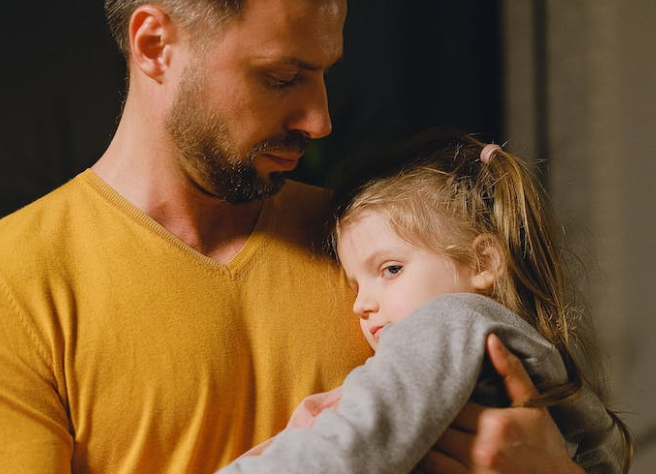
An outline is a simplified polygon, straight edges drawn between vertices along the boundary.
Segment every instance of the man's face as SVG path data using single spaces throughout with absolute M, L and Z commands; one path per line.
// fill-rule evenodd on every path
M 327 136 L 331 131 L 324 77 L 325 72 L 342 55 L 342 32 L 346 11 L 346 0 L 249 0 L 242 16 L 232 19 L 220 31 L 217 39 L 208 41 L 202 48 L 189 48 L 189 61 L 181 77 L 177 93 L 167 115 L 167 128 L 179 152 L 179 165 L 195 186 L 207 194 L 235 203 L 268 197 L 278 191 L 284 183 L 284 173 L 294 169 L 307 146 L 308 140 Z

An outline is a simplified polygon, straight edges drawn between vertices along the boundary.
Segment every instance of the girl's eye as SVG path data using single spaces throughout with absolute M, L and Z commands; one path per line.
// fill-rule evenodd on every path
M 384 274 L 388 276 L 392 276 L 396 275 L 401 271 L 403 267 L 400 265 L 392 265 L 388 266 L 383 269 Z

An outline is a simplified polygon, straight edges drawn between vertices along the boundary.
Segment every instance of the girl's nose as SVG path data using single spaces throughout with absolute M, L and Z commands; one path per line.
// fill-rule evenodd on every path
M 360 291 L 357 296 L 353 306 L 353 310 L 355 314 L 359 316 L 360 318 L 367 319 L 371 313 L 376 313 L 378 310 L 378 305 L 373 297 Z

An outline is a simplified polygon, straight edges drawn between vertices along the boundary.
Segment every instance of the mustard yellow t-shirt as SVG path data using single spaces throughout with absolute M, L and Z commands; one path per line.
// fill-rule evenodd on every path
M 352 297 L 338 269 L 320 253 L 320 236 L 328 211 L 328 192 L 290 181 L 279 195 L 265 202 L 257 226 L 241 252 L 225 266 L 193 250 L 111 189 L 89 169 L 51 194 L 0 221 L 0 471 L 15 474 L 93 473 L 102 474 L 211 473 L 247 449 L 282 429 L 295 405 L 308 394 L 333 388 L 370 354 L 351 311 Z

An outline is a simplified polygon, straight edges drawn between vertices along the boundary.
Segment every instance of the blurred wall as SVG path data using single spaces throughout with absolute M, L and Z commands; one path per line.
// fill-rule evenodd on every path
M 652 157 L 656 151 L 656 64 L 654 19 L 656 15 L 656 3 L 646 0 L 601 0 L 593 2 L 531 1 L 504 0 L 503 17 L 506 98 L 505 135 L 517 152 L 545 160 L 548 182 L 567 233 L 569 245 L 585 265 L 587 277 L 581 281 L 597 326 L 610 373 L 614 407 L 630 425 L 639 442 L 632 474 L 651 474 L 656 464 L 656 409 L 653 404 L 653 392 L 656 388 L 653 366 L 656 355 L 656 312 L 652 299 L 656 292 L 656 279 L 651 275 L 656 267 L 656 160 Z

